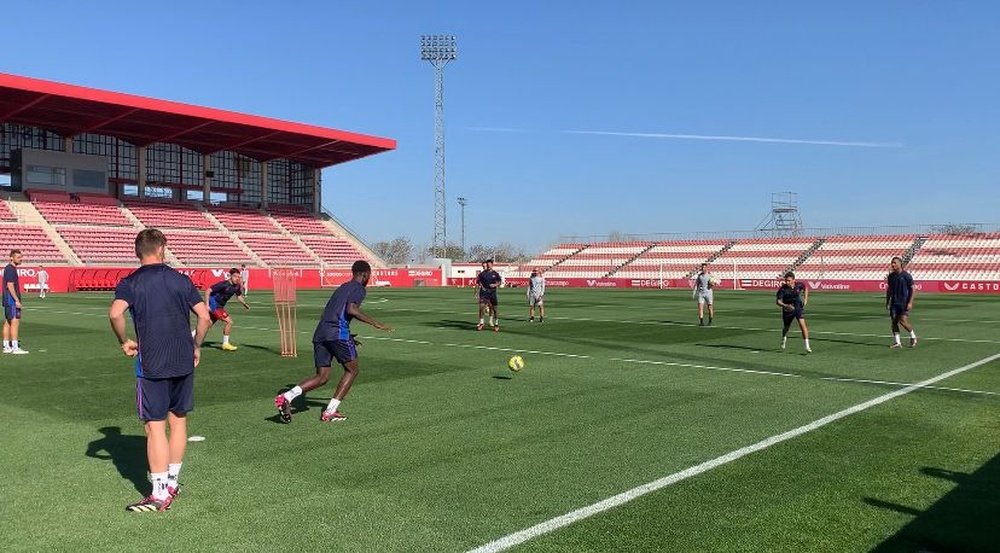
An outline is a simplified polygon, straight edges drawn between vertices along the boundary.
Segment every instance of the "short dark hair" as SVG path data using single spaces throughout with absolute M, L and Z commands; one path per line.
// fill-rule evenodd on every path
M 484 265 L 488 263 L 494 263 L 494 260 L 491 258 L 487 259 L 484 259 L 482 262 Z
M 157 229 L 153 228 L 146 228 L 138 233 L 135 240 L 135 250 L 136 256 L 140 259 L 147 256 L 155 254 L 159 248 L 166 245 L 166 239 L 163 233 Z
M 14 257 L 14 256 L 22 253 L 20 249 L 12 249 L 10 253 L 10 257 Z
M 785 273 L 784 276 L 785 279 L 790 278 L 795 278 L 795 276 L 794 272 L 790 271 L 789 271 Z
M 899 260 L 901 264 L 903 260 L 902 259 L 900 256 L 895 256 L 890 260 L 892 261 Z
M 367 261 L 363 260 L 358 260 L 353 263 L 352 268 L 352 274 L 355 276 L 365 273 L 371 273 L 372 269 L 370 265 Z
M 236 268 L 231 268 L 229 271 L 229 275 L 231 276 L 235 274 L 239 274 L 241 272 Z

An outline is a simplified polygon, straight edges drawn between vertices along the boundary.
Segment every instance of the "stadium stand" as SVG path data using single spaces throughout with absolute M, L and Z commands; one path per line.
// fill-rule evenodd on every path
M 586 244 L 559 244 L 540 255 L 531 259 L 528 263 L 521 265 L 517 271 L 513 271 L 510 276 L 516 278 L 527 278 L 533 270 L 538 269 L 546 271 L 555 265 L 586 247 Z
M 132 265 L 138 263 L 134 250 L 136 229 L 132 227 L 125 228 L 80 226 L 58 226 L 59 233 L 84 264 L 119 264 Z
M 557 278 L 599 278 L 614 272 L 654 244 L 649 242 L 615 242 L 590 245 L 570 256 L 547 271 L 546 276 Z
M 187 203 L 172 203 L 131 200 L 124 203 L 128 210 L 147 227 L 166 229 L 173 229 L 177 228 L 192 229 L 217 230 L 215 226 L 195 205 Z
M 215 218 L 229 230 L 233 232 L 249 232 L 270 233 L 279 232 L 281 229 L 267 216 L 256 210 L 244 208 L 224 207 L 212 207 L 208 210 Z
M 660 243 L 645 251 L 633 260 L 611 276 L 625 278 L 682 278 L 688 275 L 702 263 L 707 261 L 729 244 L 729 240 L 679 240 Z
M 239 233 L 238 238 L 254 251 L 259 258 L 272 267 L 315 266 L 319 264 L 311 254 L 292 239 L 280 234 Z
M 38 192 L 31 196 L 35 207 L 48 222 L 55 224 L 78 224 L 116 226 L 132 227 L 132 224 L 118 206 L 116 200 L 114 206 L 92 197 L 87 198 L 86 203 L 69 199 L 62 201 L 46 193 L 40 200 Z
M 309 248 L 314 253 L 321 258 L 324 264 L 333 267 L 350 267 L 354 261 L 366 257 L 360 252 L 349 242 L 345 240 L 328 236 L 300 236 L 300 238 Z
M 0 221 L 5 222 L 17 222 L 18 219 L 15 213 L 11 210 L 6 201 L 0 199 Z
M 297 235 L 327 235 L 331 234 L 330 229 L 320 220 L 314 217 L 310 214 L 301 210 L 273 208 L 268 209 L 272 217 L 280 226 Z
M 172 230 L 163 231 L 167 239 L 167 249 L 182 263 L 188 266 L 233 266 L 241 264 L 254 265 L 253 261 L 247 253 L 233 240 L 232 236 L 218 231 Z
M 66 264 L 67 260 L 57 246 L 41 227 L 18 224 L 12 224 L 0 223 L 0 251 L 5 258 L 11 249 L 21 249 L 28 263 L 35 264 L 41 263 L 50 264 Z
M 791 269 L 799 258 L 805 254 L 815 243 L 817 238 L 766 238 L 737 240 L 732 246 L 709 262 L 709 268 L 718 278 L 727 279 L 738 278 L 767 279 L 776 278 Z
M 869 236 L 839 236 L 829 237 L 805 260 L 795 268 L 796 275 L 801 278 L 820 279 L 818 278 L 855 280 L 882 280 L 888 272 L 888 261 L 894 256 L 904 256 L 916 239 L 916 235 L 871 235 Z
M 1000 233 L 971 235 L 930 235 L 912 258 L 907 268 L 917 279 L 958 280 L 1000 280 Z

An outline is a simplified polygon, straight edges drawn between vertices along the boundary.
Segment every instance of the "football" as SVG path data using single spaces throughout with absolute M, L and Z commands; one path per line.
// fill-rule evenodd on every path
M 508 364 L 509 369 L 514 372 L 518 372 L 522 370 L 525 364 L 523 358 L 519 355 L 514 355 L 509 359 Z
M 718 286 L 720 284 L 720 280 L 715 276 L 713 275 L 709 277 L 709 282 L 714 288 L 714 286 Z

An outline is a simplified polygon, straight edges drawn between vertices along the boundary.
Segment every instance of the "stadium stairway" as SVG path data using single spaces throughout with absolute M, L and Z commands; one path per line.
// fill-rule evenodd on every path
M 259 267 L 270 268 L 246 243 L 239 239 L 236 232 L 230 230 L 208 210 L 199 204 L 198 207 L 217 229 L 231 237 L 232 239 L 249 258 Z
M 48 222 L 28 199 L 20 194 L 12 194 L 8 201 L 8 205 L 22 224 L 42 228 L 45 233 L 58 248 L 60 252 L 66 259 L 68 264 L 75 265 L 83 265 L 81 260 L 58 232 L 54 226 Z
M 276 226 L 281 229 L 281 234 L 287 237 L 297 244 L 301 248 L 310 255 L 310 257 L 317 263 L 318 267 L 323 265 L 323 259 L 295 234 L 280 224 L 278 220 L 268 214 L 267 218 Z
M 388 264 L 378 255 L 354 232 L 331 215 L 323 211 L 320 220 L 322 224 L 328 228 L 335 237 L 343 239 L 348 242 L 367 259 L 372 262 L 373 268 L 387 268 Z
M 644 249 L 623 263 L 619 265 L 607 274 L 601 278 L 609 278 L 614 275 L 624 267 L 628 265 L 647 252 L 656 246 L 658 244 L 655 242 L 651 243 Z
M 805 251 L 787 268 L 786 272 L 791 271 L 793 272 L 807 260 L 810 258 L 813 253 L 817 250 L 826 242 L 826 238 L 819 238 Z
M 716 252 L 702 263 L 710 264 L 732 248 L 738 242 L 735 240 L 729 240 L 726 245 Z M 696 267 L 687 273 L 684 278 L 689 279 L 694 277 L 700 269 Z
M 550 271 L 587 248 L 590 244 L 582 244 L 580 247 L 568 255 L 560 259 L 548 267 L 545 271 Z
M 903 265 L 908 264 L 916 254 L 923 246 L 927 241 L 929 237 L 925 235 L 918 235 L 913 242 L 902 256 Z

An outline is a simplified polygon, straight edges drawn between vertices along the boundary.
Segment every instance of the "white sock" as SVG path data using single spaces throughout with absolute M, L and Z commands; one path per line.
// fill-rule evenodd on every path
M 170 496 L 167 489 L 168 475 L 167 471 L 160 473 L 151 473 L 151 478 L 153 485 L 153 489 L 152 494 L 154 498 L 160 500 L 166 499 Z
M 194 338 L 196 335 L 196 330 L 192 330 L 191 333 L 192 338 Z
M 296 386 L 284 393 L 283 396 L 286 400 L 290 402 L 299 396 L 302 395 L 303 391 L 300 386 L 296 385 Z
M 8 340 L 3 340 L 3 348 L 6 349 L 10 349 L 10 341 Z
M 894 343 L 899 344 L 900 344 L 900 337 L 899 333 L 893 333 Z
M 809 339 L 807 338 L 805 339 L 804 340 L 804 344 L 806 349 L 809 349 L 810 347 Z
M 331 398 L 330 402 L 324 412 L 335 412 L 340 405 L 341 401 L 335 398 Z
M 484 324 L 484 318 L 480 318 L 479 323 L 480 325 Z
M 174 464 L 168 464 L 168 487 L 176 489 L 178 485 L 179 473 L 182 467 L 182 463 L 178 463 Z
M 910 338 L 915 339 L 917 338 L 917 336 L 915 332 L 915 330 L 911 330 L 910 333 Z
M 228 345 L 229 343 L 229 335 L 224 335 L 223 338 L 223 343 L 224 345 Z
M 16 350 L 19 349 L 19 341 L 17 340 L 12 340 L 11 343 L 11 347 Z

